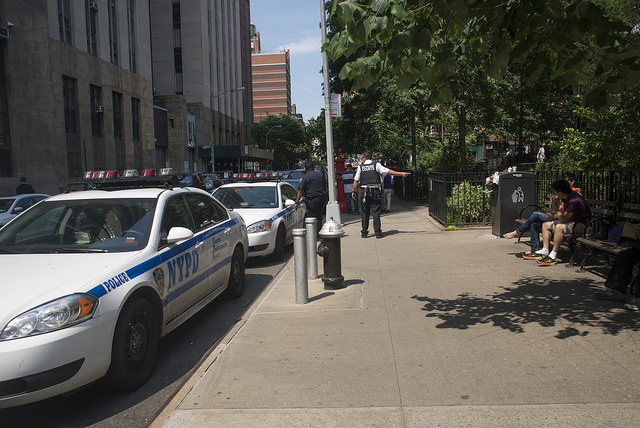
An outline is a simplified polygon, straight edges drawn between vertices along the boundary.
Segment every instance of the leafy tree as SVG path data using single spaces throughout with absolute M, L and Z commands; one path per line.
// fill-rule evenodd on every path
M 308 158 L 311 152 L 311 147 L 309 139 L 304 127 L 297 119 L 283 114 L 277 115 L 268 115 L 259 122 L 253 125 L 251 132 L 251 137 L 254 142 L 258 142 L 258 146 L 265 149 L 274 150 L 274 169 L 285 169 L 293 167 L 297 164 L 300 159 Z
M 573 128 L 566 129 L 564 138 L 557 139 L 551 142 L 550 147 L 556 153 L 549 167 L 560 168 L 566 170 L 613 169 L 640 168 L 640 112 L 638 108 L 640 101 L 640 82 L 635 87 L 619 96 L 616 104 L 606 109 L 577 108 L 576 112 L 584 123 L 584 130 Z
M 370 86 L 388 70 L 399 78 L 399 85 L 404 88 L 417 81 L 423 81 L 430 87 L 433 102 L 449 102 L 455 95 L 451 84 L 456 72 L 456 58 L 470 50 L 479 54 L 479 65 L 491 78 L 500 79 L 511 65 L 522 64 L 521 79 L 530 86 L 548 69 L 553 78 L 563 76 L 567 84 L 582 85 L 592 80 L 598 83 L 588 88 L 584 98 L 586 104 L 601 106 L 610 101 L 608 95 L 633 84 L 640 78 L 639 51 L 625 36 L 631 32 L 631 27 L 603 8 L 604 1 L 528 0 L 516 1 L 490 0 L 375 0 L 365 3 L 355 0 L 334 0 L 331 15 L 341 29 L 329 38 L 323 48 L 333 60 L 346 60 L 339 74 L 340 79 L 354 81 L 354 89 Z M 597 40 L 599 55 L 589 56 L 582 43 L 590 39 Z

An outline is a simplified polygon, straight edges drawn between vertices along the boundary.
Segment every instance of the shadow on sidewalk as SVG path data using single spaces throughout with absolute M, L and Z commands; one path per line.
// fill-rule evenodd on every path
M 601 333 L 616 335 L 625 330 L 640 331 L 640 319 L 636 313 L 624 309 L 622 303 L 596 300 L 593 296 L 594 292 L 602 289 L 602 285 L 590 280 L 559 281 L 542 277 L 531 277 L 514 282 L 512 287 L 505 288 L 504 292 L 488 297 L 474 296 L 470 293 L 461 293 L 457 299 L 442 299 L 425 296 L 413 296 L 412 298 L 425 303 L 422 310 L 426 312 L 426 317 L 438 318 L 443 321 L 436 327 L 443 329 L 467 329 L 477 324 L 489 324 L 516 333 L 523 333 L 527 324 L 537 324 L 543 327 L 555 327 L 560 320 L 572 322 L 574 326 L 566 327 L 561 324 L 555 337 L 559 339 L 588 335 L 591 329 L 598 329 Z

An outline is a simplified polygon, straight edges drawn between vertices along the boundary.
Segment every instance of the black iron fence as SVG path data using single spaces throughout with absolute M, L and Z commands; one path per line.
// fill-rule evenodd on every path
M 402 180 L 395 180 L 394 189 L 396 195 L 404 199 L 428 204 L 430 215 L 444 226 L 452 225 L 463 226 L 491 224 L 491 195 L 486 189 L 485 180 L 493 172 L 433 172 L 428 174 L 419 171 Z M 621 207 L 624 202 L 640 203 L 640 169 L 631 171 L 575 171 L 576 187 L 582 188 L 582 193 L 587 199 L 617 201 Z M 536 173 L 536 203 L 541 207 L 552 192 L 551 186 L 554 181 L 562 176 L 563 171 L 545 171 Z M 518 171 L 529 170 L 533 171 L 533 165 L 518 165 Z
M 485 181 L 488 174 L 480 172 L 459 173 L 455 172 L 440 172 L 428 174 L 427 185 L 429 190 L 428 197 L 430 215 L 444 226 L 453 225 L 459 226 L 480 225 L 486 225 L 491 223 L 491 195 L 485 187 Z

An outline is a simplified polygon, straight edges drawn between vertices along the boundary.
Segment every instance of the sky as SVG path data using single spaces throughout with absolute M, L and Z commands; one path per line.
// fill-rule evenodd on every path
M 260 34 L 262 52 L 276 52 L 286 49 L 290 49 L 290 60 L 292 103 L 296 105 L 297 112 L 302 114 L 305 122 L 320 115 L 324 104 L 322 89 L 323 78 L 322 73 L 322 54 L 320 50 L 322 33 L 320 29 L 321 7 L 319 0 L 250 0 L 251 20 Z

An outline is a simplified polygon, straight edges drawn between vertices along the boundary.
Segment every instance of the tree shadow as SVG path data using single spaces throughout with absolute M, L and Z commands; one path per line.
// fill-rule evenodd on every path
M 442 322 L 435 327 L 443 329 L 467 329 L 475 325 L 488 324 L 516 333 L 524 333 L 526 325 L 535 324 L 544 327 L 561 327 L 555 337 L 561 339 L 577 336 L 586 336 L 594 329 L 598 329 L 601 333 L 616 335 L 625 330 L 640 331 L 640 317 L 635 313 L 624 309 L 622 303 L 596 300 L 592 295 L 597 291 L 602 289 L 602 285 L 591 280 L 581 279 L 566 281 L 537 276 L 520 280 L 491 296 L 485 297 L 475 296 L 468 292 L 462 293 L 455 299 L 442 299 L 425 296 L 413 296 L 412 298 L 425 303 L 422 309 L 428 318 L 439 318 Z M 567 327 L 566 322 L 573 324 Z

